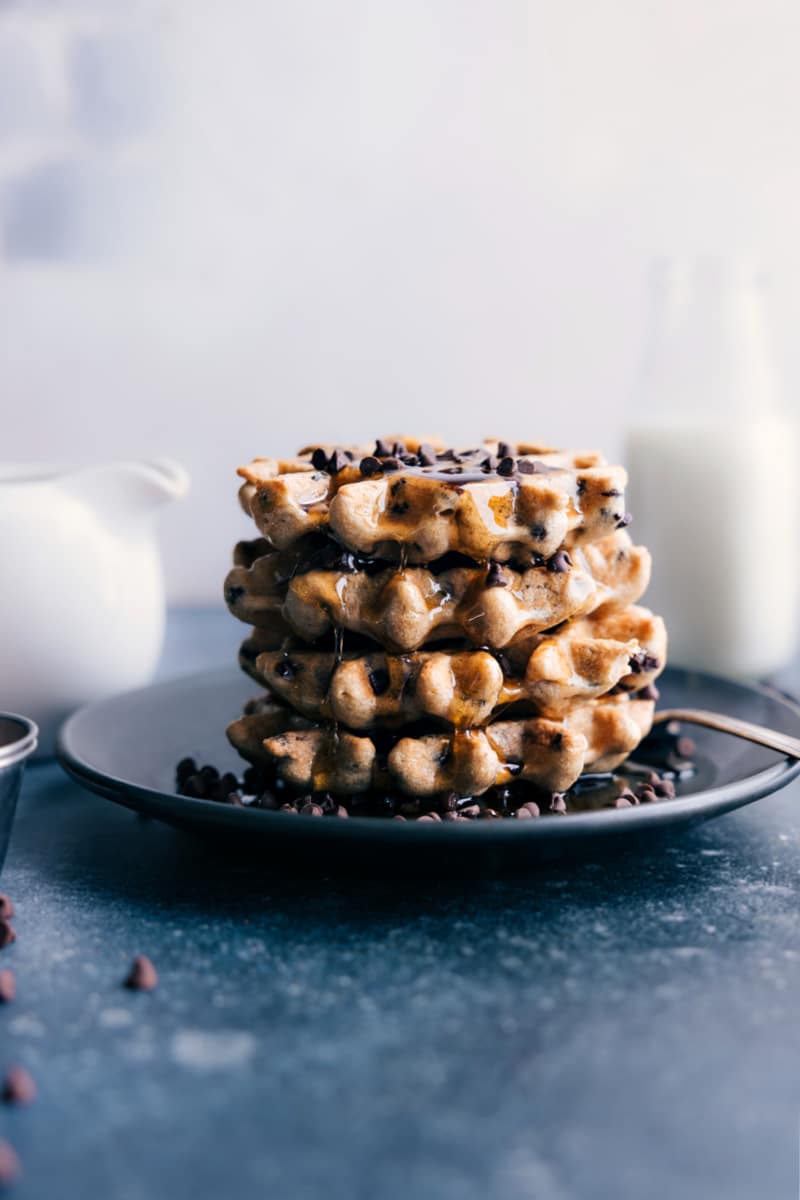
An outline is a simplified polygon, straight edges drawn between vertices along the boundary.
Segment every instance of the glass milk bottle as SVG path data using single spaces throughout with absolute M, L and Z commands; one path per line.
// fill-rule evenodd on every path
M 716 260 L 663 263 L 654 274 L 652 323 L 629 424 L 626 453 L 635 539 L 649 547 L 653 557 L 653 581 L 645 602 L 665 617 L 670 635 L 670 663 L 740 677 L 762 677 L 784 666 L 795 650 L 798 627 L 798 447 L 794 423 L 779 403 L 765 329 L 762 284 L 756 273 L 740 265 Z

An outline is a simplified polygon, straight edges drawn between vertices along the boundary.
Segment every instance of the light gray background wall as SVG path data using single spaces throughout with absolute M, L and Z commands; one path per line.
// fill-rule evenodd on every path
M 184 460 L 195 480 L 191 499 L 166 517 L 164 535 L 172 597 L 185 602 L 218 596 L 229 544 L 245 528 L 235 506 L 234 467 L 254 453 L 289 452 L 301 441 L 368 437 L 376 431 L 425 429 L 468 441 L 490 431 L 618 448 L 642 331 L 645 269 L 652 255 L 688 251 L 755 251 L 772 267 L 775 343 L 791 399 L 800 381 L 800 279 L 798 118 L 800 10 L 795 0 L 283 0 L 129 0 L 6 0 L 0 7 L 0 370 L 3 458 L 21 461 L 168 454 Z

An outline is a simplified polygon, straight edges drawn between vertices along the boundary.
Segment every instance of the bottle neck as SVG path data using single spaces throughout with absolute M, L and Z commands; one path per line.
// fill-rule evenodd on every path
M 639 379 L 637 406 L 650 416 L 710 419 L 779 415 L 780 406 L 765 322 L 763 287 L 756 276 L 724 263 L 701 261 L 695 264 L 673 263 L 656 271 L 652 286 L 650 329 Z

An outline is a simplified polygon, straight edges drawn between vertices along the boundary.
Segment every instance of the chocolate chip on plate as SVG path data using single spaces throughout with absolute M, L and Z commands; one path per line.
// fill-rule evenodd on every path
M 0 1188 L 7 1188 L 16 1182 L 22 1174 L 22 1168 L 19 1158 L 11 1144 L 4 1139 L 0 1138 Z
M 320 448 L 316 448 L 311 455 L 311 462 L 315 469 L 319 471 L 323 471 L 327 468 L 328 460 L 328 456 L 324 449 Z
M 347 454 L 341 449 L 337 447 L 332 454 L 328 463 L 328 470 L 330 474 L 337 474 L 350 464 L 350 460 Z
M 518 819 L 532 819 L 540 816 L 540 810 L 538 805 L 532 801 L 521 804 L 514 815 Z
M 33 1102 L 37 1093 L 36 1085 L 32 1075 L 22 1066 L 12 1066 L 7 1070 L 2 1086 L 2 1099 L 4 1103 L 16 1105 L 27 1105 Z
M 435 466 L 436 462 L 436 452 L 433 446 L 428 443 L 424 443 L 419 446 L 418 457 L 420 465 L 427 467 Z
M 16 995 L 16 980 L 14 972 L 8 968 L 0 970 L 0 1003 L 9 1003 L 15 999 Z
M 389 457 L 392 453 L 392 448 L 382 439 L 377 439 L 374 454 L 379 458 L 384 458 Z
M 515 460 L 509 456 L 503 456 L 497 466 L 497 473 L 502 476 L 507 477 L 513 475 L 516 468 Z
M 158 983 L 158 974 L 151 960 L 145 955 L 140 954 L 135 956 L 128 974 L 124 981 L 124 986 L 132 990 L 154 990 Z
M 177 763 L 176 772 L 176 778 L 179 785 L 185 784 L 190 777 L 197 773 L 198 769 L 196 761 L 190 757 L 186 757 Z

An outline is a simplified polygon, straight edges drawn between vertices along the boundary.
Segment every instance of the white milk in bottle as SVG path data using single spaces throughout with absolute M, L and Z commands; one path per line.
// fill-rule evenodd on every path
M 664 263 L 654 275 L 653 323 L 629 427 L 626 456 L 634 539 L 648 546 L 653 556 L 653 580 L 645 602 L 666 619 L 670 639 L 670 663 L 741 677 L 761 677 L 785 665 L 795 650 L 798 627 L 798 463 L 795 425 L 779 404 L 764 329 L 762 287 L 756 274 L 737 264 L 704 259 L 694 263 Z

